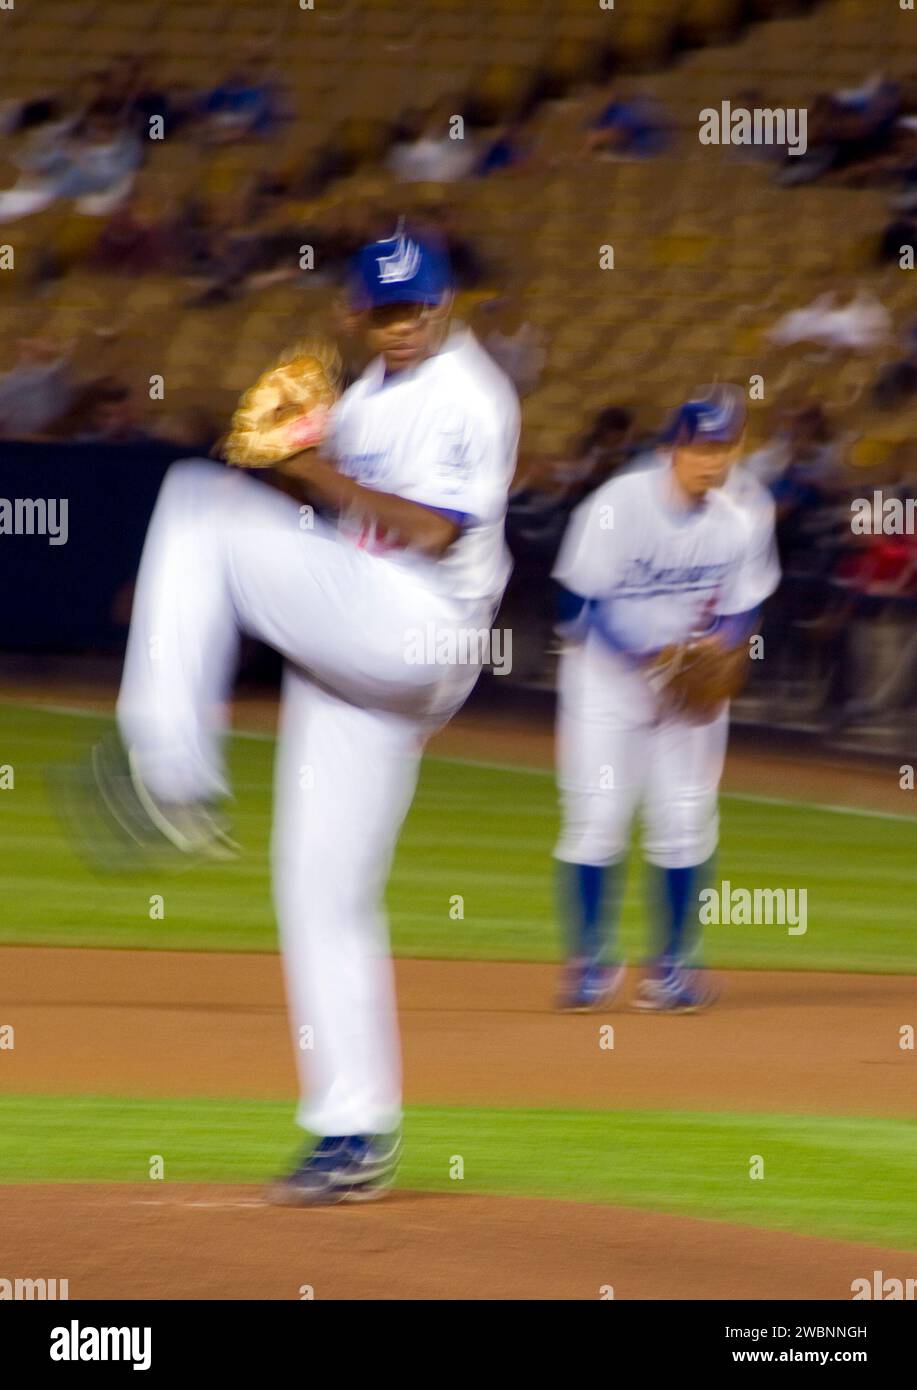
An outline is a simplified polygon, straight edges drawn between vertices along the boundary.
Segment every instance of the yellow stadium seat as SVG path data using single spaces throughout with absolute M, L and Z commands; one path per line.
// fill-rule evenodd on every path
M 890 460 L 894 449 L 894 444 L 887 439 L 871 436 L 865 436 L 856 440 L 849 452 L 849 460 L 853 467 L 865 469 L 874 469 L 886 466 Z

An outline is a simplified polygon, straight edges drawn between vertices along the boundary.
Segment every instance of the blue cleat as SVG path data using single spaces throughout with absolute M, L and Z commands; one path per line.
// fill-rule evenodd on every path
M 632 1003 L 632 1008 L 640 1012 L 695 1013 L 703 1011 L 716 1002 L 720 995 L 719 985 L 702 969 L 688 969 L 678 964 L 666 962 L 644 978 Z
M 588 1012 L 600 1010 L 610 1006 L 620 989 L 625 975 L 625 966 L 619 963 L 607 966 L 588 961 L 574 960 L 564 969 L 556 1007 L 563 1012 Z
M 266 1192 L 267 1201 L 274 1205 L 295 1206 L 331 1205 L 343 1202 L 362 1202 L 376 1200 L 386 1195 L 393 1182 L 401 1150 L 400 1133 L 373 1135 L 330 1136 L 322 1138 L 304 1155 L 291 1173 L 272 1184 Z

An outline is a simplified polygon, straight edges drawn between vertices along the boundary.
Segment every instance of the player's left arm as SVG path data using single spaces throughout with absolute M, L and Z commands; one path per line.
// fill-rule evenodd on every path
M 514 434 L 518 442 L 518 406 L 512 414 L 477 410 L 469 404 L 449 401 L 433 402 L 412 430 L 412 469 L 395 494 L 368 488 L 340 471 L 330 461 L 311 451 L 292 463 L 313 500 L 377 525 L 404 545 L 436 558 L 444 554 L 467 526 L 503 519 L 512 469 L 505 477 L 508 453 L 506 443 Z
M 695 650 L 738 654 L 740 648 L 747 653 L 747 642 L 759 629 L 764 602 L 780 584 L 780 570 L 775 541 L 775 508 L 771 499 L 763 492 L 748 503 L 742 515 L 743 544 L 740 548 L 727 583 L 711 630 L 695 646 Z
M 444 554 L 459 536 L 463 517 L 457 509 L 436 508 L 393 494 L 371 489 L 340 472 L 317 452 L 310 450 L 288 461 L 284 471 L 298 482 L 308 499 L 338 512 L 356 516 L 374 523 L 388 533 L 396 534 L 402 544 L 436 558 Z

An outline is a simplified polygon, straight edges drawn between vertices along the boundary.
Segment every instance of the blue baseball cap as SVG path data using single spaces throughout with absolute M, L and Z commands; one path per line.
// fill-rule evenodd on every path
M 416 303 L 433 305 L 441 303 L 452 287 L 452 277 L 448 257 L 443 249 L 406 232 L 400 227 L 393 237 L 363 246 L 353 261 L 351 281 L 351 298 L 357 307 L 374 308 L 397 303 Z
M 736 385 L 724 383 L 701 388 L 701 394 L 683 404 L 674 414 L 664 434 L 666 442 L 690 443 L 696 440 L 703 442 L 734 442 L 739 439 L 745 427 L 747 411 L 744 389 Z

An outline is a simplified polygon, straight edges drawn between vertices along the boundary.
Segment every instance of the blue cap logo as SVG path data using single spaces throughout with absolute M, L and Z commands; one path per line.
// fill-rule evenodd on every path
M 713 386 L 701 388 L 702 394 L 686 402 L 674 413 L 664 434 L 665 441 L 689 443 L 696 438 L 708 442 L 733 442 L 738 440 L 744 430 L 747 412 L 744 392 L 741 387 L 727 383 L 720 383 Z
M 451 288 L 451 271 L 446 253 L 438 246 L 406 233 L 400 222 L 394 236 L 365 246 L 356 256 L 352 269 L 351 296 L 357 306 L 373 308 L 395 303 L 416 303 L 434 305 L 441 303 Z
M 395 240 L 395 249 L 387 255 L 377 256 L 378 276 L 381 283 L 388 284 L 406 281 L 415 278 L 421 262 L 420 246 L 402 233 Z

